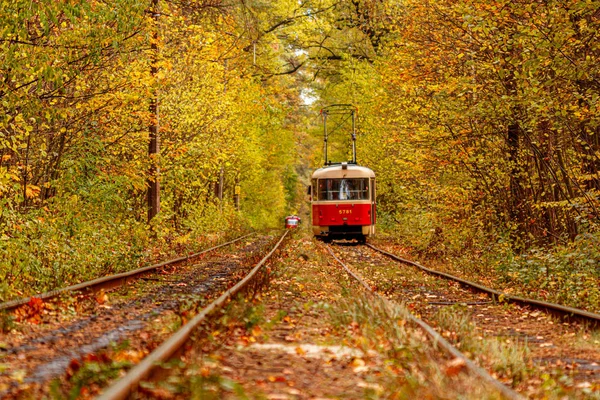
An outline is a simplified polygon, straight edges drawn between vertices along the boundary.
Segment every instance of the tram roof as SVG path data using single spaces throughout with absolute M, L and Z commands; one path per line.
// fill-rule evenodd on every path
M 369 168 L 353 164 L 348 164 L 345 170 L 340 163 L 332 165 L 325 166 L 314 171 L 312 175 L 312 179 L 333 178 L 368 178 L 375 177 L 375 173 Z

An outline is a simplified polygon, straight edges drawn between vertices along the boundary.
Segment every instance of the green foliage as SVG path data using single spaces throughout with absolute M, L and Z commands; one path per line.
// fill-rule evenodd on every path
M 263 323 L 265 321 L 264 310 L 264 305 L 258 305 L 246 308 L 243 318 L 245 325 L 246 330 L 250 331 L 253 327 Z
M 69 394 L 68 399 L 75 399 L 79 397 L 83 388 L 94 384 L 101 385 L 105 385 L 108 381 L 113 380 L 118 377 L 122 369 L 131 367 L 132 363 L 128 361 L 97 360 L 99 361 L 89 361 L 84 363 L 71 378 L 71 382 L 73 386 Z
M 19 225 L 11 238 L 0 241 L 0 269 L 3 282 L 12 282 L 0 295 L 4 301 L 15 294 L 30 295 L 54 288 L 76 283 L 83 279 L 88 279 L 117 272 L 137 265 L 143 256 L 148 238 L 145 227 L 137 221 L 106 217 L 102 219 L 95 218 L 93 207 L 85 207 L 74 197 L 69 203 L 61 205 L 62 212 L 53 212 L 41 210 L 28 214 L 28 218 Z
M 237 399 L 246 400 L 250 398 L 241 384 L 231 379 L 215 374 L 211 374 L 206 377 L 199 374 L 191 377 L 189 384 L 189 388 L 192 398 L 197 398 L 210 400 L 222 398 L 228 394 L 234 393 Z
M 359 107 L 358 162 L 375 170 L 378 178 L 377 192 L 379 229 L 421 256 L 451 260 L 470 274 L 500 276 L 503 283 L 544 298 L 566 304 L 598 309 L 597 233 L 600 207 L 598 89 L 595 79 L 599 65 L 597 47 L 591 40 L 600 28 L 598 19 L 593 17 L 597 3 L 554 1 L 534 4 L 457 1 L 410 1 L 401 3 L 383 1 L 362 14 L 361 23 L 353 25 L 347 9 L 336 10 L 344 38 L 322 35 L 322 40 L 332 50 L 316 62 L 319 76 L 312 88 L 322 103 L 353 103 Z M 379 34 L 382 39 L 359 56 L 356 50 Z M 358 12 L 368 2 L 356 2 Z M 335 24 L 325 17 L 323 24 Z
M 279 227 L 286 212 L 297 207 L 294 138 L 289 114 L 299 95 L 293 93 L 294 77 L 265 81 L 269 70 L 284 65 L 281 51 L 259 42 L 258 66 L 247 56 L 246 13 L 251 9 L 241 5 L 206 8 L 200 2 L 181 8 L 176 3 L 160 2 L 162 15 L 155 21 L 147 11 L 148 4 L 124 0 L 109 4 L 94 1 L 43 3 L 3 2 L 0 33 L 0 174 L 0 301 L 132 268 L 189 248 L 194 249 L 247 227 Z M 147 226 L 147 175 L 152 162 L 161 167 L 161 213 Z M 148 157 L 148 127 L 156 117 L 148 112 L 150 99 L 158 94 L 161 155 L 152 161 Z M 285 16 L 298 5 L 280 3 L 274 16 Z M 269 13 L 267 5 L 253 4 L 252 12 Z M 239 188 L 240 211 L 236 210 L 233 202 Z
M 10 315 L 5 311 L 1 311 L 3 312 L 0 312 L 0 333 L 7 333 L 11 331 L 15 326 L 14 320 L 14 316 Z
M 405 154 L 400 157 L 421 165 L 408 173 L 428 183 L 436 205 L 450 193 L 465 189 L 469 191 L 467 199 L 471 206 L 482 206 L 492 212 L 482 214 L 485 223 L 509 230 L 516 249 L 563 235 L 572 237 L 598 219 L 598 163 L 597 120 L 587 113 L 596 107 L 595 97 L 591 95 L 588 79 L 597 67 L 587 63 L 594 53 L 584 40 L 598 29 L 597 22 L 588 17 L 589 4 L 584 6 L 554 2 L 523 7 L 519 4 L 510 4 L 499 11 L 494 3 L 447 2 L 427 3 L 406 3 L 406 9 L 396 15 L 397 26 L 396 35 L 406 45 L 388 47 L 379 69 L 383 75 L 388 98 L 397 101 L 383 104 L 389 128 L 401 141 L 391 145 Z M 422 167 L 429 177 L 418 174 Z
M 532 294 L 541 299 L 580 308 L 590 309 L 596 312 L 600 311 L 600 249 L 598 235 L 587 234 L 578 236 L 574 242 L 559 246 L 551 251 L 547 249 L 532 249 L 524 254 L 500 259 L 498 269 L 501 274 L 501 281 L 509 284 L 522 287 L 524 292 Z

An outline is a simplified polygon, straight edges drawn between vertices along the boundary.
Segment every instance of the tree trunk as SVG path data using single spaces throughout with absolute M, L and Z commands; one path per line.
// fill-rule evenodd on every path
M 152 121 L 149 127 L 149 151 L 150 167 L 148 179 L 148 191 L 147 195 L 148 207 L 148 223 L 160 212 L 160 186 L 159 177 L 160 171 L 158 163 L 159 147 L 159 117 L 157 89 L 155 88 L 150 101 L 149 111 L 151 115 Z M 151 68 L 151 73 L 154 78 L 158 71 L 157 62 L 158 64 L 158 29 L 159 11 L 158 4 L 159 0 L 152 0 L 154 27 L 152 46 L 153 58 Z

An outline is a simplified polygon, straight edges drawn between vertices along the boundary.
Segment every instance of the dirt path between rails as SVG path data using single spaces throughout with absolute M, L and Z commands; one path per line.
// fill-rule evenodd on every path
M 352 282 L 326 251 L 323 245 L 299 232 L 288 244 L 286 249 L 271 266 L 271 278 L 268 287 L 251 301 L 241 300 L 231 303 L 219 322 L 197 334 L 197 341 L 184 352 L 179 359 L 168 364 L 168 374 L 155 381 L 144 383 L 135 398 L 276 399 L 320 399 L 329 398 L 352 399 L 377 398 L 501 398 L 495 392 L 464 372 L 463 367 L 434 349 L 421 332 L 407 325 L 401 309 L 390 310 L 368 296 Z

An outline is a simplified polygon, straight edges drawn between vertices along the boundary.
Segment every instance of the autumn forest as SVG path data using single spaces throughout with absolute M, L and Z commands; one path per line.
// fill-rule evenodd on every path
M 404 245 L 417 257 L 455 264 L 474 274 L 492 274 L 507 284 L 536 290 L 538 297 L 575 306 L 600 310 L 600 2 L 595 0 L 500 1 L 490 0 L 116 0 L 109 2 L 93 0 L 40 1 L 0 0 L 0 235 L 0 302 L 154 262 L 243 231 L 281 228 L 285 215 L 308 212 L 306 189 L 311 171 L 323 164 L 320 109 L 332 103 L 354 104 L 358 111 L 358 162 L 377 172 L 378 233 Z M 338 136 L 342 151 L 348 137 Z

